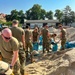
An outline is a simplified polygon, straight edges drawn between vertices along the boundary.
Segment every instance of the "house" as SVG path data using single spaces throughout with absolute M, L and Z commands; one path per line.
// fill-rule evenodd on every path
M 34 28 L 35 25 L 39 26 L 37 27 L 42 27 L 44 23 L 46 23 L 50 26 L 56 26 L 56 23 L 59 23 L 59 20 L 24 20 L 24 25 L 22 26 L 28 25 L 32 28 Z
M 5 18 L 6 14 L 0 13 L 0 21 L 6 22 L 6 19 Z

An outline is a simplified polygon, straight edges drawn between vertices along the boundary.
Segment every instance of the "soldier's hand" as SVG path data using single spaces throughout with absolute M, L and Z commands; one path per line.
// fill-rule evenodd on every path
M 26 48 L 23 48 L 23 50 L 26 50 Z
M 9 65 L 10 69 L 13 69 L 13 66 Z

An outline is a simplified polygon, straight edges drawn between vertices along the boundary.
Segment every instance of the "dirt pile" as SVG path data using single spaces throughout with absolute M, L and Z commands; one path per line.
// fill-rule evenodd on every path
M 66 36 L 67 38 L 68 36 L 67 41 L 75 41 L 75 28 L 73 27 L 69 27 L 71 28 L 66 28 Z M 49 32 L 52 33 L 56 33 L 57 34 L 57 38 L 60 38 L 60 30 L 58 29 L 56 29 L 52 27 L 50 29 L 49 27 Z
M 75 75 L 75 49 L 70 49 L 63 51 L 59 51 L 55 53 L 51 53 L 41 54 L 42 55 L 38 56 L 37 61 L 33 63 L 26 66 L 25 68 L 26 70 L 29 74 L 30 75 Z
M 51 27 L 50 27 L 49 30 L 50 33 L 54 33 L 59 30 L 55 29 L 57 28 Z
M 70 41 L 74 41 L 75 39 L 75 28 L 73 27 L 68 28 L 66 29 L 67 33 L 67 38 L 68 36 L 67 40 Z

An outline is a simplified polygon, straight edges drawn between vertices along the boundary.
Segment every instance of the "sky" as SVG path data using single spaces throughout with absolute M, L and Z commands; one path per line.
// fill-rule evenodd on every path
M 38 4 L 41 5 L 41 8 L 47 10 L 45 11 L 49 11 L 52 10 L 53 12 L 57 9 L 63 10 L 68 4 L 74 12 L 75 10 L 75 0 L 0 0 L 0 13 L 9 14 L 10 14 L 12 10 L 16 9 L 17 11 L 22 10 L 23 10 L 24 13 L 28 10 L 33 7 L 34 4 Z

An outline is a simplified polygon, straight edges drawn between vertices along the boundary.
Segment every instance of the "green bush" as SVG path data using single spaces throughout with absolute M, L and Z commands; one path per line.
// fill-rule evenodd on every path
M 7 22 L 4 24 L 10 27 L 12 24 L 12 22 L 10 21 L 8 22 Z

